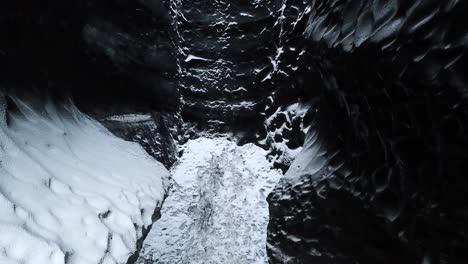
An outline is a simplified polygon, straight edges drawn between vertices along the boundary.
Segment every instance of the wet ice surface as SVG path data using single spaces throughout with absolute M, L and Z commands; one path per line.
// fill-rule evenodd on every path
M 266 250 L 266 233 L 268 221 L 268 206 L 266 198 L 281 176 L 280 172 L 272 169 L 270 163 L 265 159 L 266 151 L 252 144 L 240 147 L 225 138 L 218 138 L 212 139 L 202 138 L 190 141 L 182 147 L 184 154 L 172 170 L 174 186 L 162 209 L 162 218 L 156 222 L 144 245 L 142 253 L 138 263 L 172 263 L 217 263 L 233 263 L 237 264 L 250 263 L 267 263 Z

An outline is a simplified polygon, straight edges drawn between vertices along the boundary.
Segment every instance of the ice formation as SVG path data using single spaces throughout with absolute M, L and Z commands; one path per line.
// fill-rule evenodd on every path
M 266 198 L 281 176 L 280 172 L 271 168 L 271 164 L 266 159 L 267 152 L 259 147 L 252 144 L 248 144 L 240 147 L 233 142 L 225 138 L 202 138 L 188 142 L 182 148 L 184 154 L 171 171 L 174 182 L 174 186 L 162 209 L 162 217 L 153 228 L 145 242 L 142 255 L 138 263 L 149 263 L 170 264 L 175 263 L 232 264 L 254 264 L 267 263 L 266 248 L 266 232 L 269 214 Z
M 146 154 L 138 144 L 124 141 L 114 136 L 96 121 L 81 113 L 72 104 L 60 105 L 49 103 L 30 104 L 17 98 L 12 98 L 17 109 L 11 113 L 6 113 L 6 99 L 2 96 L 1 101 L 0 159 L 0 264 L 67 264 L 126 263 L 129 256 L 135 252 L 138 239 L 142 236 L 143 229 L 149 227 L 153 222 L 152 217 L 155 210 L 161 203 L 166 191 L 168 172 L 161 164 Z M 45 105 L 38 110 L 32 105 Z

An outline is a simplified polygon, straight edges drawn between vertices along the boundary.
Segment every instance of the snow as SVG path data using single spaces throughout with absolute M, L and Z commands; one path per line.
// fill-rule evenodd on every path
M 268 206 L 266 197 L 277 183 L 281 176 L 280 172 L 271 168 L 271 164 L 265 159 L 268 152 L 252 144 L 239 146 L 225 138 L 201 138 L 187 142 L 182 148 L 184 154 L 171 171 L 173 178 L 173 188 L 162 209 L 162 218 L 155 224 L 144 245 L 142 254 L 138 263 L 163 263 L 220 264 L 267 263 L 266 248 L 266 234 L 269 217 Z
M 255 16 L 249 13 L 243 12 L 241 12 L 240 15 L 246 17 L 255 17 Z
M 185 62 L 189 62 L 193 60 L 209 61 L 210 61 L 212 60 L 201 57 L 193 55 L 190 54 L 190 56 L 189 54 L 185 60 Z
M 136 249 L 136 242 L 142 235 L 142 228 L 152 224 L 152 215 L 156 207 L 161 203 L 166 191 L 168 172 L 161 164 L 147 155 L 139 145 L 121 140 L 115 137 L 96 121 L 79 112 L 72 104 L 61 106 L 48 102 L 33 105 L 44 105 L 39 109 L 17 98 L 12 98 L 19 110 L 7 115 L 5 111 L 5 99 L 2 95 L 0 99 L 0 161 L 0 263 L 43 264 L 66 264 L 126 263 L 128 258 Z

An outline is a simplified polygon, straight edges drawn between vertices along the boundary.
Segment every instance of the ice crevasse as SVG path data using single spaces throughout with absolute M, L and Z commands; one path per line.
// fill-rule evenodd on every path
M 114 136 L 96 121 L 83 114 L 70 102 L 62 105 L 51 103 L 32 103 L 15 97 L 11 98 L 15 109 L 7 113 L 5 96 L 0 96 L 0 250 L 0 263 L 49 264 L 126 263 L 129 256 L 135 252 L 138 239 L 142 238 L 143 232 L 152 224 L 154 211 L 160 206 L 167 190 L 169 173 L 164 166 L 146 154 L 139 144 L 124 141 Z

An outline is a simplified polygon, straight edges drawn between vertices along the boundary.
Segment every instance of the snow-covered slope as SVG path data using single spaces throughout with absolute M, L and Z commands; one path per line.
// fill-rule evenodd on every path
M 154 211 L 161 203 L 166 191 L 168 172 L 161 164 L 153 159 L 137 144 L 124 141 L 114 136 L 98 123 L 81 113 L 71 104 L 60 106 L 50 103 L 33 105 L 44 105 L 40 110 L 21 100 L 12 98 L 18 109 L 6 117 L 5 100 L 2 95 L 0 99 L 1 117 L 0 148 L 0 263 L 45 264 L 70 264 L 125 263 L 130 255 L 136 250 L 137 241 L 142 235 L 143 229 L 151 225 Z
M 248 144 L 241 147 L 225 138 L 202 138 L 188 142 L 182 147 L 184 154 L 171 171 L 174 179 L 174 186 L 162 209 L 162 216 L 150 233 L 144 245 L 143 252 L 138 263 L 151 264 L 155 263 L 162 264 L 185 263 L 196 264 L 251 264 L 267 263 L 266 248 L 266 233 L 269 215 L 266 197 L 279 180 L 281 173 L 271 168 L 271 164 L 266 159 L 267 152 L 259 147 L 252 144 Z

